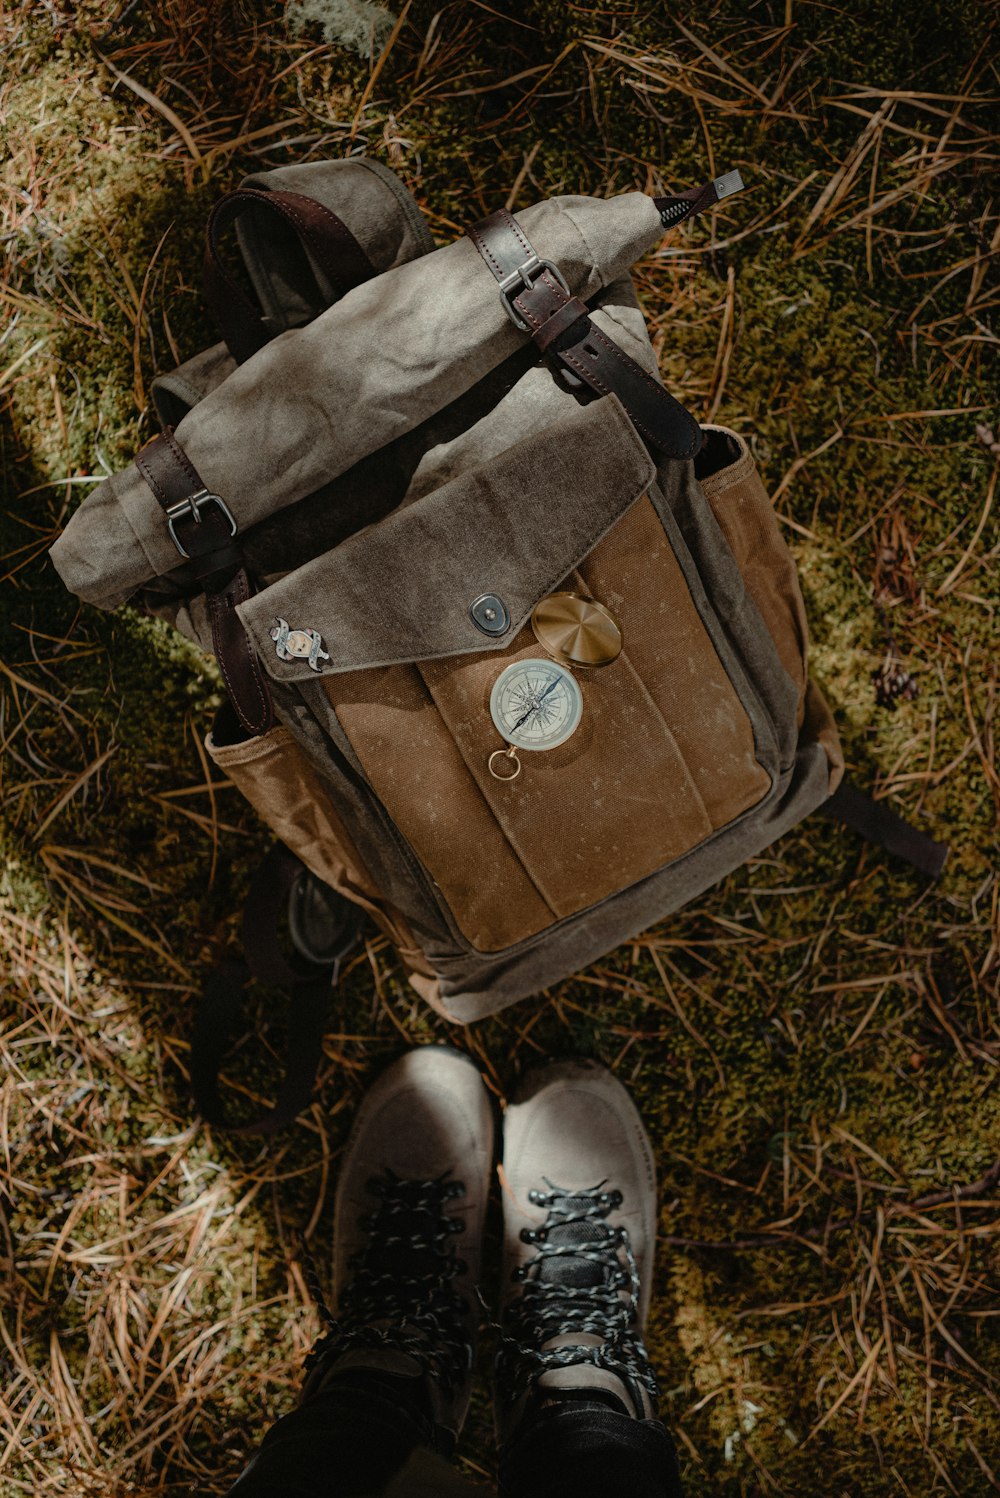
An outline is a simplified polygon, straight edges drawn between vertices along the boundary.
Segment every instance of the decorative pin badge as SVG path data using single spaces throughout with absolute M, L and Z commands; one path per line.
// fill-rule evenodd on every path
M 271 639 L 275 641 L 276 654 L 280 660 L 287 661 L 299 658 L 307 659 L 310 667 L 315 671 L 320 671 L 319 661 L 330 659 L 329 653 L 322 648 L 322 638 L 319 632 L 311 629 L 292 629 L 286 621 L 278 617 L 269 631 Z

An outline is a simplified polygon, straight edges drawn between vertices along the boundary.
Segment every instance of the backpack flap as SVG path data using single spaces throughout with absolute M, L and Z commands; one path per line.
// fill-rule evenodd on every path
M 278 681 L 310 680 L 316 672 L 327 674 L 504 649 L 517 636 L 535 604 L 559 585 L 655 478 L 655 466 L 615 396 L 585 407 L 570 406 L 549 441 L 534 435 L 413 501 L 250 598 L 238 612 L 269 674 Z M 279 658 L 270 632 L 279 617 L 321 636 L 323 653 L 313 661 Z M 486 595 L 497 600 L 499 616 L 488 635 L 474 617 L 473 604 Z
M 225 499 L 241 531 L 310 494 L 367 455 L 420 425 L 523 347 L 523 336 L 508 319 L 494 280 L 470 241 L 462 240 L 389 271 L 354 290 L 310 324 L 264 346 L 189 413 L 177 428 L 177 439 L 206 486 Z M 152 579 L 176 568 L 179 558 L 155 500 L 135 468 L 111 478 L 84 501 L 50 554 L 67 585 L 87 601 L 113 609 Z M 557 263 L 575 295 L 590 298 L 621 275 L 663 232 L 652 198 L 632 192 L 615 199 L 563 198 L 536 205 L 519 215 L 539 252 Z
M 581 406 L 570 402 L 549 426 L 416 499 L 241 605 L 240 615 L 271 682 L 278 713 L 295 731 L 361 776 L 420 862 L 433 899 L 443 903 L 462 940 L 481 953 L 510 949 L 582 910 L 598 905 L 699 846 L 769 796 L 780 774 L 774 733 L 679 540 L 668 539 L 658 507 L 668 504 L 654 466 L 616 397 Z M 620 623 L 624 648 L 611 665 L 572 673 L 582 697 L 582 718 L 572 737 L 547 752 L 525 753 L 522 774 L 511 784 L 490 772 L 490 757 L 506 747 L 490 711 L 498 675 L 517 662 L 551 658 L 532 630 L 531 613 L 539 601 L 562 590 L 602 603 Z M 489 594 L 502 629 L 491 638 L 477 625 L 473 610 Z M 283 627 L 316 647 L 289 660 Z M 671 484 L 694 485 L 690 462 L 670 466 Z

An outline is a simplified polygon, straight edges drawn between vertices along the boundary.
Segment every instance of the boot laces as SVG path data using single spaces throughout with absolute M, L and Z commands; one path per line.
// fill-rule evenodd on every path
M 606 1220 L 623 1202 L 622 1192 L 603 1190 L 604 1183 L 588 1190 L 564 1190 L 547 1181 L 550 1191 L 530 1190 L 530 1202 L 548 1211 L 542 1227 L 522 1230 L 521 1240 L 538 1248 L 537 1255 L 514 1271 L 512 1278 L 523 1283 L 523 1292 L 511 1304 L 506 1314 L 497 1365 L 497 1384 L 512 1400 L 535 1384 L 545 1371 L 576 1365 L 590 1365 L 642 1386 L 655 1401 L 659 1390 L 638 1327 L 639 1271 L 627 1229 Z M 573 1344 L 544 1349 L 546 1341 L 572 1333 L 592 1335 L 600 1339 L 599 1345 Z
M 338 1316 L 333 1316 L 321 1301 L 321 1310 L 329 1328 L 308 1356 L 307 1370 L 357 1348 L 403 1352 L 451 1392 L 471 1366 L 472 1344 L 468 1300 L 456 1291 L 452 1281 L 467 1270 L 466 1262 L 455 1254 L 452 1239 L 466 1228 L 461 1217 L 448 1214 L 447 1205 L 466 1194 L 463 1182 L 448 1178 L 449 1172 L 433 1180 L 403 1179 L 388 1170 L 366 1182 L 367 1190 L 379 1199 L 375 1212 L 360 1219 L 367 1238 L 348 1263 L 353 1273 L 342 1295 Z

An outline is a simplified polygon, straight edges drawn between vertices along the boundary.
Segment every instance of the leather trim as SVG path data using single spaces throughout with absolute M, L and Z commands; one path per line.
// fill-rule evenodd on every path
M 197 522 L 190 520 L 184 528 L 184 543 L 198 576 L 203 580 L 214 649 L 233 708 L 245 730 L 256 736 L 266 732 L 274 720 L 270 694 L 257 656 L 236 611 L 254 592 L 238 543 L 234 543 L 228 524 L 216 505 L 210 507 Z M 134 463 L 163 511 L 207 488 L 169 426 L 141 449 Z
M 516 219 L 507 210 L 499 210 L 465 230 L 497 281 L 501 283 L 522 270 L 522 289 L 510 297 L 510 305 L 530 331 L 533 340 L 552 361 L 601 396 L 613 393 L 620 399 L 636 429 L 649 444 L 668 457 L 683 459 L 694 457 L 702 444 L 701 428 L 687 410 L 590 320 L 584 304 L 563 288 L 552 268 L 540 260 Z M 547 325 L 558 318 L 551 333 Z

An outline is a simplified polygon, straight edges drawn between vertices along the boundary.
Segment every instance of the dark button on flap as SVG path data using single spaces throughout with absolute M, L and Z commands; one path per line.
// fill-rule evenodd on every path
M 511 641 L 539 599 L 556 588 L 654 479 L 655 466 L 615 396 L 573 408 L 557 422 L 400 509 L 243 603 L 239 612 L 269 673 L 277 679 L 308 678 L 316 670 L 326 673 L 496 649 Z M 293 631 L 318 633 L 329 659 L 279 659 L 271 631 L 279 618 Z M 469 610 L 492 594 L 507 612 L 507 627 L 495 636 L 485 633 Z
M 485 594 L 475 600 L 469 610 L 472 620 L 483 633 L 489 636 L 499 636 L 508 632 L 510 625 L 509 613 L 502 600 L 494 594 Z

